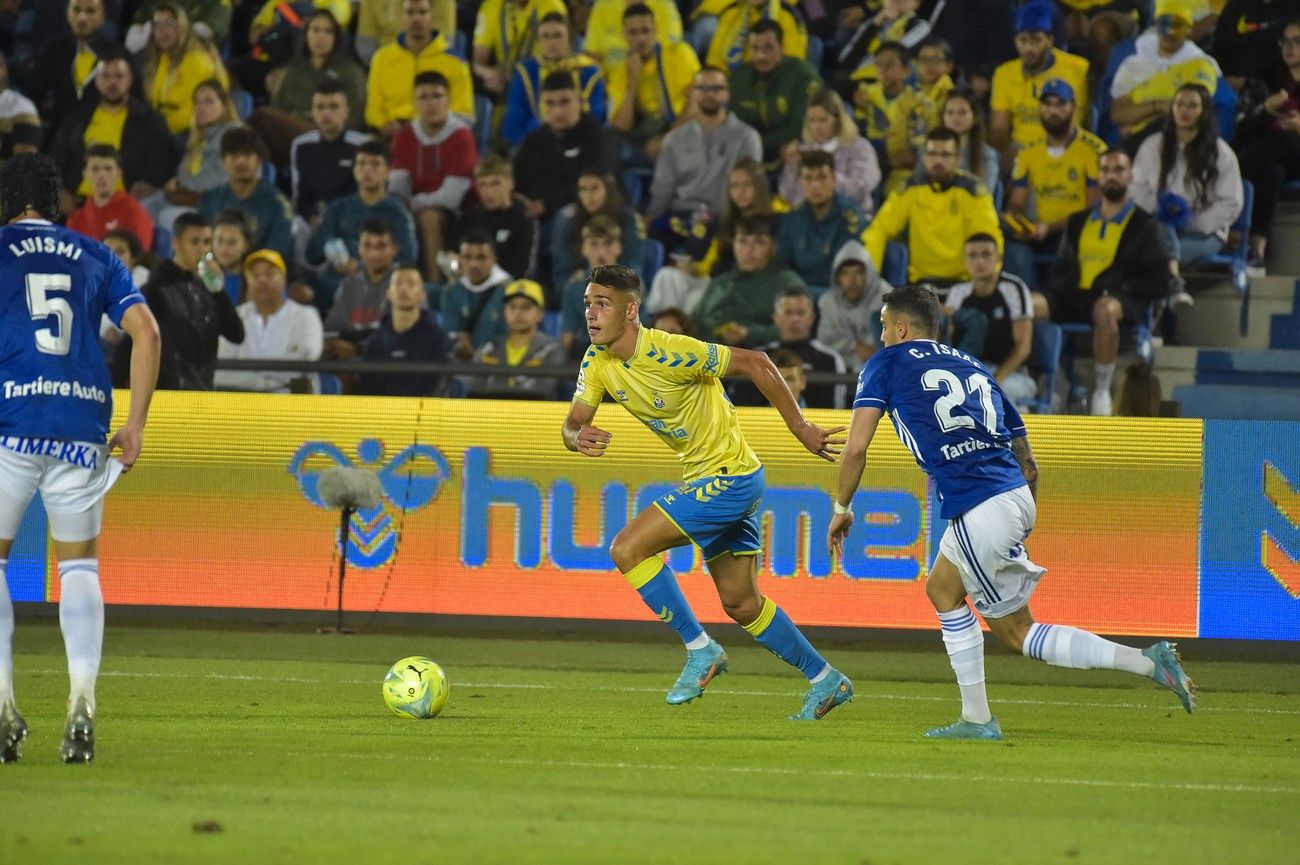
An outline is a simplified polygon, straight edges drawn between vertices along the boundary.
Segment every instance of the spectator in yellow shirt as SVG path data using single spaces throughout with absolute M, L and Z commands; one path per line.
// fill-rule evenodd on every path
M 622 63 L 626 57 L 628 48 L 623 29 L 623 12 L 638 0 L 595 0 L 588 15 L 583 51 L 607 67 Z M 646 0 L 645 4 L 650 8 L 654 16 L 657 37 L 660 43 L 683 42 L 683 28 L 679 10 L 674 0 Z
M 1016 151 L 1031 144 L 1044 135 L 1040 120 L 1040 89 L 1050 80 L 1064 81 L 1074 92 L 1074 125 L 1081 127 L 1086 124 L 1088 105 L 1087 90 L 1088 60 L 1053 48 L 1053 22 L 1051 4 L 1042 0 L 1034 0 L 1017 10 L 1015 44 L 1019 58 L 1005 62 L 998 67 L 992 79 L 990 129 L 993 143 L 1008 164 Z
M 379 49 L 372 59 L 367 85 L 366 123 L 382 132 L 385 137 L 391 138 L 404 122 L 414 117 L 413 98 L 415 75 L 421 72 L 438 71 L 450 82 L 451 111 L 470 121 L 474 119 L 473 85 L 468 63 L 449 53 L 446 36 L 432 29 L 432 0 L 404 0 L 405 28 L 393 43 Z
M 684 43 L 663 43 L 658 40 L 653 11 L 643 3 L 636 3 L 625 10 L 623 15 L 624 31 L 629 52 L 622 63 L 609 68 L 607 86 L 610 105 L 610 126 L 625 135 L 634 145 L 643 150 L 652 163 L 657 157 L 665 134 L 693 118 L 688 106 L 691 85 L 700 65 L 693 49 Z
M 898 99 L 896 119 L 890 125 L 887 137 L 888 162 L 891 172 L 886 184 L 886 191 L 891 192 L 901 187 L 917 165 L 917 154 L 923 148 L 928 131 L 940 125 L 943 102 L 955 85 L 951 77 L 954 66 L 953 52 L 949 42 L 939 37 L 930 36 L 921 42 L 916 52 L 917 87 L 905 91 Z
M 357 15 L 356 51 L 363 64 L 368 65 L 378 49 L 394 42 L 402 30 L 404 21 L 403 0 L 360 0 Z M 456 30 L 456 0 L 432 0 L 432 27 L 439 33 L 452 37 Z
M 1040 93 L 1040 121 L 1045 137 L 1024 149 L 1017 156 L 1008 198 L 1006 223 L 1009 230 L 1006 248 L 1004 270 L 1023 279 L 1033 290 L 1039 287 L 1034 255 L 1052 254 L 1059 246 L 1061 235 L 1071 214 L 1096 206 L 1100 197 L 1098 182 L 1099 156 L 1108 149 L 1101 139 L 1076 125 L 1073 120 L 1076 104 L 1072 87 L 1062 79 L 1052 79 L 1043 84 Z
M 774 20 L 782 26 L 784 55 L 806 60 L 808 36 L 802 15 L 796 6 L 775 0 L 736 0 L 718 12 L 718 25 L 707 54 L 707 65 L 724 69 L 750 60 L 748 35 L 754 24 L 761 20 Z
M 563 0 L 485 0 L 479 8 L 473 36 L 473 69 L 482 81 L 485 89 L 496 98 L 504 95 L 515 66 L 526 57 L 537 55 L 537 31 L 539 20 L 550 13 L 557 12 L 567 17 L 568 11 Z
M 1001 249 L 1002 237 L 991 196 L 986 188 L 971 175 L 957 168 L 959 143 L 957 134 L 944 127 L 937 127 L 926 135 L 923 156 L 923 172 L 911 177 L 903 188 L 889 196 L 861 237 L 873 263 L 883 262 L 887 242 L 905 231 L 909 257 L 908 282 L 931 281 L 945 286 L 968 278 L 963 249 L 965 240 L 976 233 L 992 234 Z
M 150 104 L 163 115 L 171 132 L 177 134 L 186 132 L 190 126 L 194 89 L 203 82 L 214 78 L 227 87 L 229 82 L 225 69 L 212 46 L 194 35 L 188 16 L 179 4 L 162 3 L 157 5 L 153 13 L 151 38 L 146 51 L 144 83 Z

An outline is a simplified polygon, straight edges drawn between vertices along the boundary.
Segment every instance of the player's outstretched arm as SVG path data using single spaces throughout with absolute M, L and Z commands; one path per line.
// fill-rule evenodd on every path
M 119 460 L 128 471 L 138 458 L 141 452 L 143 431 L 159 371 L 160 337 L 157 322 L 146 304 L 136 303 L 129 307 L 123 315 L 121 325 L 132 341 L 130 372 L 131 403 L 126 423 L 109 440 L 109 450 L 121 449 Z
M 842 427 L 825 430 L 805 419 L 792 393 L 768 355 L 763 352 L 736 348 L 732 348 L 727 374 L 745 374 L 775 408 L 779 411 L 789 430 L 809 452 L 830 462 L 835 462 L 845 440 L 838 435 L 846 429 Z
M 590 424 L 598 408 L 574 399 L 562 429 L 563 440 L 566 449 L 593 457 L 603 456 L 611 438 L 611 434 Z
M 1012 439 L 1010 446 L 1028 485 L 1035 502 L 1037 497 L 1036 493 L 1038 477 L 1038 468 L 1026 435 Z
M 828 548 L 834 553 L 842 553 L 842 544 L 855 518 L 850 508 L 853 497 L 859 487 L 865 467 L 867 449 L 875 433 L 882 415 L 880 408 L 858 408 L 853 411 L 847 440 L 840 463 L 834 499 L 836 513 L 832 517 L 828 530 Z

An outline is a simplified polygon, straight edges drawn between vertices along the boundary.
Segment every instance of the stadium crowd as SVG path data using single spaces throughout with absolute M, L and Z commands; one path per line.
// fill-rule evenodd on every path
M 279 391 L 322 388 L 322 377 L 216 369 L 218 359 L 342 359 L 470 362 L 501 367 L 493 377 L 374 374 L 323 380 L 326 391 L 561 398 L 565 386 L 529 370 L 573 363 L 587 348 L 582 296 L 591 267 L 623 262 L 645 280 L 645 324 L 771 353 L 804 404 L 843 408 L 846 387 L 805 381 L 806 372 L 855 373 L 878 346 L 880 300 L 892 283 L 930 281 L 943 292 L 951 342 L 985 361 L 1015 402 L 1032 407 L 1041 391 L 1033 330 L 1048 321 L 1091 325 L 1096 374 L 1088 409 L 1109 415 L 1119 335 L 1193 303 L 1182 274 L 1239 245 L 1255 272 L 1262 268 L 1281 188 L 1300 178 L 1300 14 L 1285 0 L 864 0 L 483 0 L 4 0 L 0 5 L 0 158 L 41 148 L 60 165 L 68 226 L 109 243 L 142 287 L 163 332 L 162 388 Z M 123 376 L 124 337 L 105 321 L 101 341 Z M 738 404 L 762 398 L 737 389 Z

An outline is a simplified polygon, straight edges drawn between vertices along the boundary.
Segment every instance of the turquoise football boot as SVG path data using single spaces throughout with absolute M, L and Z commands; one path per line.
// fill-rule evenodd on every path
M 1197 704 L 1196 687 L 1181 666 L 1175 643 L 1162 641 L 1142 650 L 1142 654 L 1152 660 L 1154 668 L 1151 678 L 1158 684 L 1173 691 L 1179 699 L 1185 709 L 1189 713 L 1193 712 Z
M 683 704 L 702 696 L 705 687 L 715 678 L 728 671 L 728 660 L 725 652 L 716 640 L 710 639 L 709 644 L 700 650 L 688 650 L 688 658 L 681 674 L 666 696 L 666 702 L 671 705 Z
M 820 720 L 835 707 L 852 700 L 854 692 L 852 681 L 841 672 L 832 668 L 828 675 L 821 681 L 811 686 L 805 697 L 803 707 L 798 714 L 789 716 L 789 720 Z
M 931 729 L 924 734 L 926 738 L 943 739 L 959 739 L 999 741 L 1003 738 L 999 722 L 995 716 L 989 722 L 981 724 L 962 719 L 948 725 Z

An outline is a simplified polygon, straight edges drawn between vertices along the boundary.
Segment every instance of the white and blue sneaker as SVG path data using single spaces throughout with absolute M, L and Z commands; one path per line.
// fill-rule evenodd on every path
M 715 678 L 728 671 L 728 660 L 725 652 L 717 641 L 711 638 L 707 646 L 698 650 L 688 650 L 688 658 L 681 674 L 666 696 L 666 702 L 671 705 L 683 704 L 702 696 L 705 687 Z
M 834 708 L 852 700 L 854 692 L 853 685 L 850 679 L 838 670 L 832 668 L 826 678 L 811 686 L 805 697 L 803 707 L 798 714 L 790 716 L 789 720 L 820 720 Z
M 1142 650 L 1142 654 L 1152 660 L 1154 667 L 1151 677 L 1156 683 L 1173 691 L 1187 712 L 1192 713 L 1197 704 L 1197 695 L 1195 685 L 1182 668 L 1175 644 L 1168 641 L 1162 641 Z
M 1001 741 L 1003 737 L 997 717 L 991 717 L 990 721 L 985 723 L 977 723 L 961 718 L 952 724 L 931 729 L 924 734 L 926 738 L 939 739 L 959 739 Z

